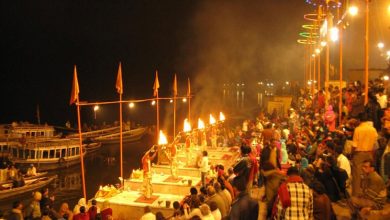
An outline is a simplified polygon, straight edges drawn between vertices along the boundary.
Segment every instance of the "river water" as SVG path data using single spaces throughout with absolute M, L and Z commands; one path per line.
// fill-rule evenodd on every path
M 105 145 L 103 144 L 99 150 L 89 155 L 87 154 L 84 161 L 85 165 L 85 179 L 86 183 L 87 199 L 93 198 L 99 187 L 109 184 L 118 184 L 121 182 L 118 178 L 120 175 L 120 149 L 119 144 L 111 144 Z M 55 174 L 59 177 L 49 185 L 49 192 L 55 196 L 55 202 L 54 206 L 57 210 L 63 202 L 69 202 L 69 207 L 73 209 L 74 206 L 82 196 L 81 165 L 76 165 L 69 168 L 50 172 L 50 174 Z M 151 147 L 153 143 L 152 137 L 146 134 L 140 141 L 132 143 L 123 143 L 123 172 L 125 178 L 129 178 L 132 170 L 137 169 L 141 167 L 141 158 L 145 151 Z M 12 209 L 12 203 L 16 200 L 21 200 L 26 207 L 31 201 L 32 197 L 32 193 L 27 193 L 13 198 L 5 199 L 4 201 L 0 201 L 0 210 L 6 213 Z

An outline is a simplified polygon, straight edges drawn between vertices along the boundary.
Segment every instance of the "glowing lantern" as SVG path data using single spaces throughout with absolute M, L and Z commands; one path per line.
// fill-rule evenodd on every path
M 210 114 L 210 118 L 209 123 L 212 125 L 216 123 L 216 121 L 214 117 Z
M 160 131 L 159 135 L 159 139 L 158 144 L 161 145 L 166 145 L 168 142 L 166 137 L 163 133 L 161 129 Z
M 190 122 L 189 124 L 187 117 L 184 121 L 184 127 L 183 131 L 186 132 L 190 132 L 191 131 L 191 127 Z
M 223 122 L 225 119 L 225 117 L 223 113 L 221 112 L 220 111 L 219 120 Z
M 203 121 L 199 118 L 198 121 L 198 129 L 204 129 L 205 127 L 205 125 Z

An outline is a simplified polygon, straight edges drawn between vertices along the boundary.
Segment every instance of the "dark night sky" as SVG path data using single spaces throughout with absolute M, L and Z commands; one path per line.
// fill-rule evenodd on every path
M 123 62 L 124 99 L 151 97 L 155 70 L 159 70 L 161 87 L 160 96 L 169 96 L 174 73 L 178 73 L 179 85 L 179 95 L 184 95 L 187 77 L 191 78 L 192 86 L 199 96 L 209 98 L 220 84 L 228 80 L 256 81 L 265 78 L 289 80 L 302 78 L 303 64 L 303 47 L 296 43 L 300 26 L 304 24 L 303 15 L 314 10 L 312 6 L 305 4 L 305 0 L 245 0 L 241 1 L 225 0 L 119 0 L 115 1 L 51 0 L 39 0 L 35 1 L 0 1 L 0 51 L 1 55 L 0 68 L 1 96 L 0 123 L 25 120 L 35 122 L 36 104 L 40 106 L 41 120 L 50 124 L 63 124 L 67 119 L 74 121 L 75 106 L 68 106 L 73 72 L 73 65 L 77 64 L 81 100 L 95 101 L 112 100 L 117 98 L 115 85 L 118 63 Z M 193 107 L 203 112 L 205 103 L 203 102 Z M 210 99 L 215 104 L 216 99 Z

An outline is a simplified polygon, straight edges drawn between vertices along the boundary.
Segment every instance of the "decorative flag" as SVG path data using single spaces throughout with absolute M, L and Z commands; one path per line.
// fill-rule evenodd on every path
M 123 94 L 123 89 L 122 76 L 121 63 L 120 61 L 119 66 L 118 73 L 116 83 L 116 87 L 118 94 Z
M 173 90 L 173 95 L 176 96 L 178 95 L 177 86 L 177 78 L 175 73 L 174 77 Z
M 190 97 L 191 91 L 190 84 L 190 80 L 188 77 L 188 84 L 187 93 L 187 97 Z
M 79 86 L 78 82 L 77 73 L 76 64 L 74 67 L 74 75 L 73 79 L 71 95 L 70 104 L 71 105 L 77 101 L 78 100 L 79 92 L 80 92 L 79 90 Z
M 160 86 L 159 83 L 158 76 L 158 72 L 156 69 L 156 74 L 155 81 L 153 86 L 154 92 L 154 96 L 157 96 L 158 94 L 158 90 Z

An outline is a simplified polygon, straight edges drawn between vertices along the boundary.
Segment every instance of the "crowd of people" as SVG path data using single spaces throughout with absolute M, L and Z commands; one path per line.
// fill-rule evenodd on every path
M 364 86 L 357 82 L 348 84 L 341 92 L 342 104 L 340 109 L 340 88 L 330 86 L 328 92 L 321 90 L 310 96 L 311 92 L 303 89 L 294 93 L 293 100 L 287 114 L 275 110 L 271 113 L 260 113 L 255 120 L 245 120 L 240 128 L 235 130 L 222 129 L 222 134 L 217 137 L 217 145 L 228 146 L 241 144 L 241 157 L 235 165 L 225 170 L 218 165 L 211 165 L 213 172 L 202 170 L 202 186 L 199 193 L 193 188 L 184 203 L 177 205 L 176 219 L 257 219 L 264 214 L 266 219 L 336 219 L 332 203 L 348 208 L 352 219 L 358 219 L 373 214 L 390 217 L 387 192 L 390 186 L 390 148 L 388 142 L 390 135 L 390 114 L 386 92 L 383 83 L 379 78 L 369 83 L 368 101 L 365 105 Z M 266 205 L 266 213 L 259 213 L 258 201 L 251 194 L 252 188 L 264 186 L 265 192 L 260 203 Z M 204 136 L 211 147 L 212 133 L 207 131 Z M 230 193 L 231 200 L 225 198 L 223 193 L 217 189 Z M 203 157 L 207 157 L 207 151 L 202 153 Z M 201 144 L 197 135 L 196 141 Z M 215 134 L 221 133 L 218 129 Z
M 22 202 L 18 200 L 13 203 L 11 213 L 7 216 L 7 220 L 55 220 L 53 219 L 60 220 L 112 220 L 112 209 L 105 207 L 108 205 L 103 205 L 103 208 L 101 209 L 97 206 L 97 202 L 93 199 L 91 202 L 91 206 L 88 206 L 85 199 L 81 198 L 75 206 L 73 210 L 69 209 L 69 204 L 66 202 L 62 203 L 59 210 L 55 210 L 54 207 L 55 196 L 50 194 L 48 188 L 45 188 L 40 191 L 33 192 L 33 199 L 30 204 L 26 207 L 24 207 Z

